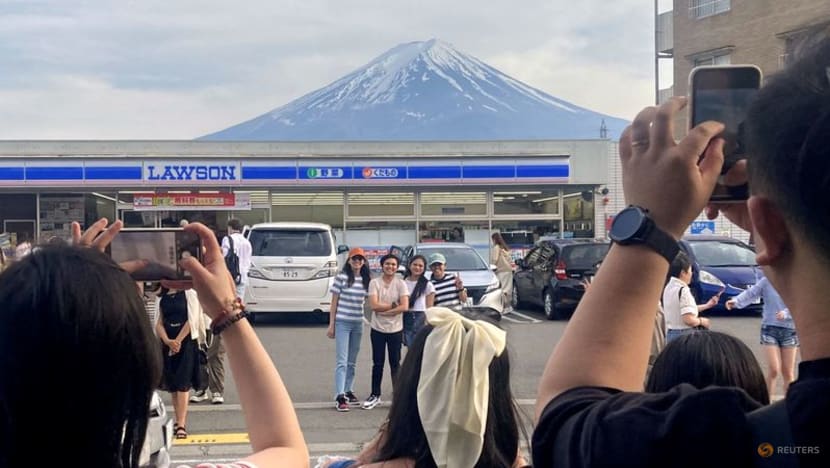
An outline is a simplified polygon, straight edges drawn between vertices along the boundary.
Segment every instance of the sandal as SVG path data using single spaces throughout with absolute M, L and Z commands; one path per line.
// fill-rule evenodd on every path
M 177 439 L 186 439 L 188 436 L 185 426 L 180 426 L 176 425 L 174 431 L 174 438 Z

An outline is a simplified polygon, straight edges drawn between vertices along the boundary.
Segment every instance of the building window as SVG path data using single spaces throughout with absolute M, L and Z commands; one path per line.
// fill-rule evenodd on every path
M 689 14 L 691 19 L 700 19 L 729 11 L 731 8 L 731 0 L 689 0 Z
M 727 54 L 702 56 L 694 58 L 694 66 L 719 65 L 726 65 L 731 64 L 731 54 Z

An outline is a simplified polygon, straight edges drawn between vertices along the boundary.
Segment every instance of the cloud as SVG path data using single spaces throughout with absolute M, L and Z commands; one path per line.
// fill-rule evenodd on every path
M 560 98 L 597 111 L 628 118 L 652 99 L 652 5 L 638 0 L 616 0 L 494 2 L 425 0 L 419 2 L 292 0 L 268 1 L 148 0 L 124 2 L 44 0 L 3 3 L 0 12 L 0 138 L 60 138 L 189 139 L 250 119 L 336 80 L 399 43 L 438 37 L 515 77 Z

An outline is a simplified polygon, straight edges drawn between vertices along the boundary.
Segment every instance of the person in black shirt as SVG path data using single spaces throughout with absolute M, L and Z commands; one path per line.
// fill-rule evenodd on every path
M 644 109 L 620 138 L 625 199 L 635 207 L 625 212 L 633 227 L 626 231 L 619 215 L 610 233 L 616 240 L 547 363 L 537 392 L 536 425 L 532 445 L 534 467 L 625 466 L 741 467 L 765 462 L 777 467 L 794 461 L 801 467 L 830 467 L 830 296 L 825 291 L 830 272 L 830 214 L 825 199 L 830 190 L 830 38 L 807 41 L 810 49 L 797 61 L 768 80 L 751 105 L 745 124 L 749 160 L 739 162 L 722 178 L 727 185 L 748 182 L 752 193 L 748 202 L 706 207 L 710 219 L 720 212 L 755 236 L 758 262 L 791 311 L 801 340 L 802 358 L 798 380 L 790 386 L 784 403 L 770 406 L 781 410 L 782 422 L 758 424 L 757 412 L 747 415 L 760 406 L 741 389 L 726 387 L 695 388 L 684 383 L 664 393 L 641 394 L 652 328 L 653 311 L 667 273 L 672 244 L 705 207 L 723 166 L 723 124 L 709 121 L 696 126 L 677 144 L 674 139 L 673 120 L 685 104 L 685 98 L 674 98 L 661 106 Z M 752 434 L 767 428 L 792 438 L 786 445 L 770 445 Z M 643 242 L 638 239 L 663 231 L 664 242 Z M 614 320 L 608 320 L 609 309 L 613 308 Z M 787 453 L 797 453 L 797 460 L 788 457 Z

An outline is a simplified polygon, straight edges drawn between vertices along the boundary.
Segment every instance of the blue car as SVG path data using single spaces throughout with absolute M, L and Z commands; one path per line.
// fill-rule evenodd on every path
M 739 240 L 724 236 L 714 236 L 694 235 L 684 237 L 680 243 L 681 249 L 691 258 L 693 274 L 690 288 L 698 304 L 704 303 L 712 297 L 722 291 L 718 306 L 712 309 L 713 312 L 726 312 L 725 303 L 756 283 L 762 274 L 756 262 L 754 250 L 748 245 Z M 750 312 L 761 313 L 761 301 L 750 307 Z

